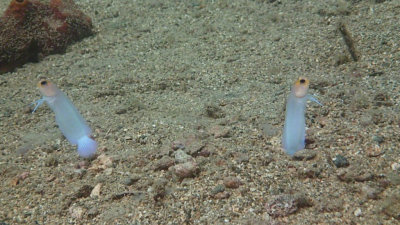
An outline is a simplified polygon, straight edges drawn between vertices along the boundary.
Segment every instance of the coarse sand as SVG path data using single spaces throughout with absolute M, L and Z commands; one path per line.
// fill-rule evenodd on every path
M 292 0 L 180 1 L 78 0 L 77 5 L 92 18 L 96 34 L 70 46 L 65 54 L 48 56 L 38 63 L 30 63 L 12 72 L 0 75 L 0 224 L 313 224 L 400 224 L 400 214 L 400 25 L 400 0 L 352 0 L 300 1 Z M 30 104 L 41 97 L 36 85 L 40 77 L 47 77 L 68 95 L 90 125 L 99 144 L 98 156 L 90 161 L 79 158 L 75 146 L 70 145 L 58 129 L 51 108 L 42 105 L 34 114 Z M 307 133 L 307 147 L 292 159 L 280 148 L 284 120 L 285 102 L 292 84 L 300 75 L 310 78 L 310 91 L 324 106 L 310 102 L 306 111 Z M 0 2 L 1 12 L 6 9 L 8 2 Z

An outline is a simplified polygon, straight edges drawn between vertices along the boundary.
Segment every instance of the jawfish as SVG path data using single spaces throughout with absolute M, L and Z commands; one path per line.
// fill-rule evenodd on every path
M 313 101 L 322 106 L 320 102 L 312 96 L 307 93 L 309 86 L 309 80 L 304 77 L 299 77 L 292 87 L 291 92 L 288 98 L 286 105 L 286 112 L 282 143 L 284 149 L 287 154 L 292 155 L 298 151 L 305 148 L 306 127 L 305 118 L 305 113 L 307 102 L 307 100 Z
M 89 158 L 93 156 L 96 152 L 98 144 L 91 136 L 92 133 L 90 128 L 84 119 L 76 108 L 70 100 L 55 84 L 48 80 L 43 79 L 38 82 L 38 86 L 39 90 L 43 96 L 43 98 L 36 101 L 37 104 L 32 113 L 45 101 L 55 114 L 55 119 L 58 126 L 61 131 L 68 141 L 73 145 L 77 145 L 78 154 L 82 157 Z

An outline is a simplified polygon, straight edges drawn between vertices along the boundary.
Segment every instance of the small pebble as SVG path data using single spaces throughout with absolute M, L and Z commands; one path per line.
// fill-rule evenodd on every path
M 129 186 L 135 183 L 140 180 L 140 177 L 138 176 L 133 176 L 135 177 L 126 178 L 123 182 L 124 185 Z
M 400 185 L 400 174 L 396 172 L 390 172 L 392 173 L 388 173 L 387 175 L 388 181 L 391 183 L 389 184 L 396 185 Z
M 103 154 L 98 157 L 99 163 L 99 164 L 103 165 L 107 167 L 111 167 L 113 163 L 113 162 L 112 158 Z
M 85 214 L 85 209 L 81 207 L 77 206 L 73 206 L 69 208 L 69 212 L 72 218 L 74 218 L 78 220 L 82 219 L 84 212 Z
M 19 155 L 24 155 L 34 148 L 31 144 L 27 144 L 25 145 L 24 145 L 20 147 L 16 150 L 16 153 Z
M 276 136 L 279 132 L 279 130 L 272 125 L 268 123 L 264 123 L 266 124 L 262 124 L 260 128 L 261 128 L 262 132 L 262 133 L 265 137 L 270 138 Z
M 305 160 L 307 161 L 312 159 L 315 158 L 316 154 L 316 152 L 311 150 L 304 149 L 304 150 L 299 151 L 294 154 L 293 157 L 294 160 Z
M 89 185 L 84 185 L 79 188 L 78 187 L 74 193 L 73 192 L 72 198 L 77 198 L 75 199 L 84 198 L 89 197 L 93 189 L 93 187 Z
M 151 188 L 148 190 L 151 190 L 151 195 L 154 200 L 157 201 L 165 197 L 166 193 L 166 187 L 169 181 L 164 178 L 160 178 L 162 179 L 157 179 L 153 184 Z
M 342 170 L 338 171 L 337 176 L 338 177 L 340 181 L 349 182 L 355 181 L 360 182 L 368 181 L 373 179 L 375 175 L 367 171 L 363 170 L 356 166 L 353 166 L 345 169 L 340 169 Z
M 189 178 L 196 176 L 199 171 L 199 168 L 196 162 L 192 161 L 190 161 L 185 163 L 176 165 L 173 167 L 173 171 L 180 179 Z
M 104 170 L 104 174 L 108 176 L 112 174 L 113 172 L 113 168 L 108 168 Z
M 111 157 L 104 155 L 106 154 L 102 154 L 98 156 L 96 160 L 93 161 L 92 165 L 89 169 L 89 170 L 98 171 L 104 170 L 112 166 L 113 164 L 113 159 Z
M 189 161 L 192 161 L 193 159 L 193 157 L 187 154 L 182 150 L 178 149 L 180 150 L 178 150 L 174 152 L 175 162 L 178 163 L 185 163 Z
M 168 168 L 174 165 L 175 161 L 174 159 L 168 156 L 164 156 L 164 157 L 156 161 L 153 165 L 154 172 L 155 171 L 164 170 L 168 170 Z
M 127 109 L 125 108 L 119 108 L 115 110 L 115 114 L 123 114 L 127 113 Z
M 102 185 L 103 184 L 99 183 L 92 189 L 90 196 L 91 197 L 96 197 L 100 196 L 101 189 Z
M 375 145 L 375 146 L 367 148 L 366 151 L 368 157 L 377 157 L 383 155 L 385 152 L 379 145 Z
M 27 171 L 25 172 L 24 172 L 19 175 L 11 180 L 11 182 L 10 182 L 12 186 L 15 186 L 19 184 L 21 180 L 25 180 L 29 175 L 29 172 Z
M 205 110 L 206 114 L 208 117 L 216 119 L 225 117 L 226 114 L 225 113 L 218 105 L 214 104 L 207 104 L 209 105 L 205 105 Z
M 87 169 L 89 165 L 89 164 L 88 162 L 84 160 L 85 161 L 82 161 L 78 162 L 75 166 L 76 169 Z
M 299 168 L 298 172 L 298 176 L 301 178 L 316 178 L 320 176 L 321 172 L 322 171 L 318 168 L 311 167 L 307 168 Z
M 198 156 L 209 157 L 211 154 L 210 150 L 206 147 L 207 148 L 204 148 L 194 156 Z
M 385 214 L 398 220 L 400 220 L 400 194 L 398 193 L 396 193 L 385 198 L 383 202 L 383 205 L 382 210 Z
M 185 149 L 185 146 L 183 142 L 179 141 L 175 141 L 171 143 L 171 148 L 174 150 L 183 149 L 181 150 Z
M 81 178 L 82 176 L 86 174 L 87 170 L 83 169 L 74 169 L 73 171 L 76 176 Z
M 211 195 L 213 196 L 217 194 L 218 193 L 225 191 L 225 186 L 221 184 L 218 185 L 211 190 Z
M 357 217 L 363 216 L 362 215 L 362 210 L 359 208 L 358 208 L 354 211 L 354 215 Z
M 23 106 L 22 112 L 25 114 L 31 114 L 34 108 L 32 107 L 33 105 L 32 104 L 24 107 Z
M 360 120 L 360 124 L 365 127 L 369 126 L 373 124 L 372 117 L 373 116 L 367 115 L 363 115 L 362 117 L 361 115 L 359 122 Z
M 134 139 L 130 136 L 125 136 L 124 139 L 127 140 L 131 140 Z
M 373 135 L 372 140 L 378 144 L 382 144 L 384 142 L 384 138 L 381 136 L 374 136 Z
M 48 167 L 56 167 L 58 164 L 58 159 L 55 157 L 50 157 L 46 159 L 45 162 L 45 166 Z
M 249 158 L 248 154 L 242 153 L 238 153 L 235 158 L 236 158 L 235 160 L 238 164 L 243 163 L 247 163 L 249 162 Z
M 87 211 L 87 215 L 89 219 L 93 219 L 95 217 L 100 213 L 98 208 L 96 207 L 92 207 Z
M 24 171 L 26 172 L 21 173 L 19 176 L 21 180 L 23 180 L 27 178 L 29 176 L 30 172 L 28 171 Z
M 347 158 L 343 157 L 345 156 L 340 155 L 336 155 L 332 160 L 332 161 L 338 169 L 339 168 L 345 167 L 349 166 L 349 162 L 348 162 Z
M 225 187 L 235 189 L 239 187 L 242 183 L 241 182 L 238 178 L 234 177 L 227 177 L 224 179 L 224 183 Z
M 188 139 L 186 146 L 185 152 L 190 155 L 194 157 L 195 157 L 205 148 L 206 144 L 201 141 L 197 139 Z
M 361 189 L 361 193 L 364 198 L 367 199 L 378 199 L 378 195 L 380 192 L 380 190 L 367 185 L 363 185 Z
M 400 171 L 400 163 L 395 163 L 391 164 L 391 166 L 392 170 L 396 171 Z
M 230 128 L 229 127 L 225 127 L 218 125 L 216 125 L 211 128 L 209 132 L 216 138 L 227 138 L 231 136 L 230 132 Z
M 53 175 L 52 175 L 46 178 L 47 183 L 48 182 L 51 182 L 55 180 L 57 178 Z
M 322 200 L 318 202 L 317 210 L 320 212 L 329 212 L 327 213 L 335 212 L 339 212 L 343 210 L 344 203 L 342 199 L 336 198 L 334 200 L 330 199 L 322 199 Z
M 275 217 L 284 217 L 297 212 L 300 208 L 312 206 L 312 200 L 301 194 L 292 195 L 288 194 L 281 194 L 283 195 L 278 195 L 276 196 L 265 204 L 265 208 L 270 216 Z
M 230 193 L 225 191 L 224 192 L 216 193 L 218 194 L 214 195 L 214 198 L 217 199 L 226 199 L 230 197 Z

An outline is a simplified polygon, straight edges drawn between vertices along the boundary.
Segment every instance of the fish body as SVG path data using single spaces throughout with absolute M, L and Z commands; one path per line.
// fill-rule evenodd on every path
M 309 86 L 309 80 L 301 76 L 295 83 L 292 88 L 286 104 L 286 111 L 285 122 L 282 141 L 283 147 L 287 154 L 292 155 L 298 151 L 305 148 L 306 127 L 305 118 L 305 112 L 306 108 L 307 100 L 313 101 L 321 105 L 313 96 L 307 94 Z
M 34 111 L 44 102 L 46 102 L 55 114 L 56 123 L 63 134 L 70 143 L 78 146 L 78 153 L 81 157 L 88 158 L 93 156 L 96 152 L 97 147 L 97 143 L 91 136 L 91 130 L 81 115 L 73 104 L 70 100 L 56 85 L 51 82 L 47 80 L 41 80 L 38 84 L 39 89 L 44 98 L 37 101 L 37 105 L 34 110 Z

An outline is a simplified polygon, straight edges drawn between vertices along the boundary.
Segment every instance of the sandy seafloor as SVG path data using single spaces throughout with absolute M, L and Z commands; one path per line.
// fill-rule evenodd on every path
M 400 140 L 399 136 L 400 64 L 400 1 L 296 1 L 292 0 L 272 1 L 144 1 L 80 0 L 76 3 L 91 17 L 97 34 L 71 46 L 65 54 L 50 56 L 38 63 L 29 63 L 13 72 L 0 75 L 0 175 L 0 224 L 342 224 L 400 224 Z M 48 77 L 69 96 L 88 121 L 99 144 L 99 157 L 91 162 L 78 158 L 75 146 L 71 146 L 58 130 L 51 108 L 43 106 L 31 115 L 29 104 L 40 98 L 36 84 L 40 76 Z M 284 153 L 280 144 L 284 119 L 285 103 L 291 84 L 300 76 L 307 76 L 311 82 L 310 91 L 324 106 L 309 102 L 306 116 L 308 145 L 304 154 L 309 160 L 293 160 Z M 338 27 L 341 20 L 352 36 L 360 58 L 357 62 L 352 60 Z M 196 168 L 191 178 L 180 179 L 176 171 L 184 165 Z M 335 166 L 341 157 L 347 158 L 348 165 Z M 0 9 L 4 11 L 9 2 L 1 1 Z

